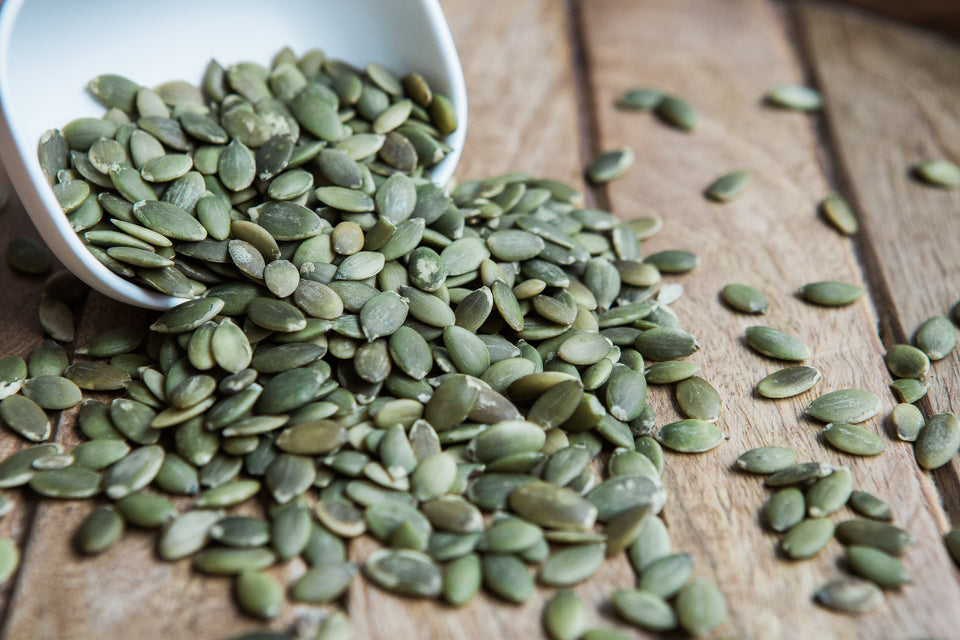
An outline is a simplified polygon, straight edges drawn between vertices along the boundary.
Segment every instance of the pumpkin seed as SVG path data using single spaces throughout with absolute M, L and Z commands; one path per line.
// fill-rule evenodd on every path
M 728 305 L 734 309 L 744 313 L 757 314 L 762 314 L 766 312 L 768 307 L 768 303 L 765 295 L 757 289 L 749 285 L 743 284 L 728 284 L 722 289 L 721 294 L 722 298 Z
M 820 207 L 822 214 L 827 220 L 833 226 L 843 235 L 853 235 L 857 233 L 859 229 L 858 219 L 852 209 L 844 198 L 840 195 L 836 193 L 831 193 L 821 202 Z
M 913 581 L 899 560 L 881 550 L 867 546 L 852 545 L 847 548 L 845 557 L 847 564 L 852 571 L 860 576 L 869 580 L 881 587 L 886 588 L 897 587 Z
M 667 424 L 660 428 L 656 434 L 657 441 L 664 446 L 678 452 L 693 453 L 708 451 L 719 445 L 724 438 L 723 433 L 713 423 L 700 419 L 691 418 Z
M 914 165 L 912 171 L 916 177 L 928 184 L 944 188 L 954 188 L 960 185 L 960 168 L 952 162 L 945 160 L 924 160 Z
M 240 607 L 247 613 L 260 619 L 269 620 L 279 615 L 284 600 L 282 587 L 273 577 L 260 571 L 250 570 L 241 572 L 235 582 L 235 596 Z
M 866 289 L 857 285 L 841 282 L 829 281 L 816 282 L 805 285 L 801 288 L 801 295 L 809 302 L 823 306 L 842 306 L 851 304 L 861 297 L 866 293 Z
M 580 582 L 593 575 L 602 564 L 605 557 L 605 544 L 585 544 L 571 547 L 553 554 L 541 565 L 539 578 L 542 583 L 552 586 L 569 586 Z
M 686 585 L 677 596 L 674 606 L 679 626 L 693 635 L 700 636 L 706 635 L 725 621 L 727 616 L 727 606 L 723 595 L 715 585 L 703 579 L 697 579 Z
M 365 575 L 378 586 L 398 594 L 419 597 L 436 597 L 442 593 L 442 571 L 430 557 L 420 552 L 407 549 L 379 549 L 368 556 L 364 564 Z
M 65 467 L 67 468 L 39 471 L 29 479 L 29 487 L 41 495 L 54 498 L 71 499 L 89 498 L 100 493 L 101 487 L 101 480 L 100 475 L 93 471 L 77 467 Z
M 10 580 L 19 567 L 20 561 L 20 553 L 14 541 L 9 538 L 0 538 L 0 584 L 4 584 Z
M 780 548 L 786 556 L 792 559 L 799 559 L 811 557 L 823 549 L 834 535 L 834 525 L 828 518 L 809 518 L 799 523 L 787 531 L 781 539 Z
M 816 111 L 822 108 L 822 98 L 817 91 L 809 87 L 797 85 L 780 85 L 771 89 L 767 95 L 767 101 L 774 106 L 785 109 L 801 111 Z
M 827 516 L 846 504 L 852 492 L 852 478 L 849 469 L 841 467 L 829 475 L 816 481 L 807 491 L 805 496 L 808 514 L 814 518 Z
M 488 591 L 505 600 L 517 603 L 522 602 L 531 596 L 534 590 L 534 584 L 533 579 L 523 562 L 513 555 L 497 554 L 485 554 L 481 560 L 481 571 L 484 585 Z
M 654 593 L 640 589 L 628 590 L 625 589 L 614 591 L 611 598 L 618 614 L 627 622 L 647 631 L 668 631 L 676 628 L 678 624 L 676 615 L 668 603 L 660 596 Z
M 911 404 L 902 403 L 895 406 L 891 415 L 892 422 L 896 430 L 897 437 L 901 440 L 912 442 L 916 440 L 925 423 L 922 413 L 918 408 Z
M 759 353 L 775 359 L 793 361 L 803 361 L 811 356 L 810 350 L 803 342 L 791 335 L 779 330 L 763 326 L 746 327 L 745 333 L 749 345 Z
M 75 545 L 80 552 L 87 555 L 94 555 L 104 551 L 118 541 L 124 532 L 124 520 L 112 506 L 102 506 L 91 512 L 82 522 L 76 532 L 74 538 Z
M 752 181 L 752 175 L 747 171 L 743 170 L 739 170 L 724 175 L 718 178 L 708 186 L 704 192 L 707 198 L 719 202 L 728 202 L 740 196 L 746 189 Z
M 888 521 L 893 519 L 893 515 L 891 509 L 885 502 L 869 493 L 861 491 L 852 491 L 848 504 L 855 511 L 859 514 L 874 519 Z
M 780 469 L 772 473 L 765 481 L 765 485 L 771 487 L 780 487 L 798 484 L 814 479 L 818 479 L 826 476 L 832 473 L 834 469 L 831 465 L 819 462 L 806 462 L 791 465 Z M 779 451 L 776 458 L 779 462 Z
M 953 457 L 960 445 L 960 420 L 951 413 L 943 413 L 932 416 L 920 430 L 914 446 L 914 451 L 917 462 L 925 469 L 936 469 L 948 463 Z M 4 406 L 0 402 L 0 409 Z
M 804 518 L 806 511 L 806 506 L 803 495 L 798 488 L 788 487 L 777 492 L 764 504 L 763 513 L 768 525 L 776 532 L 785 532 L 801 522 Z
M 39 241 L 31 237 L 18 235 L 13 237 L 7 245 L 7 261 L 10 267 L 22 273 L 33 275 L 41 275 L 49 272 L 52 266 L 52 257 L 46 246 Z
M 40 406 L 28 397 L 17 395 L 11 395 L 0 401 L 0 417 L 9 428 L 25 438 L 34 442 L 40 442 L 49 438 L 51 434 L 51 424 L 46 414 Z
M 631 147 L 622 147 L 601 154 L 591 162 L 587 170 L 587 176 L 590 181 L 596 184 L 605 184 L 625 174 L 634 161 L 635 155 Z
M 845 545 L 863 545 L 876 548 L 892 555 L 901 555 L 906 547 L 915 545 L 915 540 L 912 535 L 896 526 L 883 522 L 861 519 L 850 519 L 836 525 L 836 538 Z
M 841 577 L 827 583 L 815 593 L 815 599 L 821 604 L 831 609 L 848 613 L 857 614 L 869 612 L 883 603 L 884 598 L 882 590 L 871 582 L 857 578 Z
M 931 361 L 941 360 L 950 354 L 955 349 L 957 342 L 957 330 L 949 319 L 943 316 L 934 316 L 923 322 L 916 332 L 914 339 L 916 346 L 927 355 Z
M 621 109 L 633 111 L 646 111 L 655 109 L 663 98 L 663 93 L 659 90 L 651 88 L 641 87 L 636 87 L 628 90 L 619 96 L 616 102 L 616 106 Z
M 850 454 L 867 456 L 881 454 L 886 448 L 885 442 L 876 434 L 856 425 L 840 422 L 835 422 L 827 425 L 823 432 L 825 439 L 836 448 Z
M 805 413 L 813 418 L 825 422 L 843 422 L 855 424 L 865 421 L 877 414 L 880 408 L 880 401 L 879 397 L 868 391 L 856 389 L 843 389 L 825 394 L 812 401 L 806 408 Z
M 815 386 L 821 380 L 822 375 L 816 368 L 804 365 L 799 365 L 782 369 L 774 372 L 762 379 L 757 385 L 757 392 L 763 397 L 776 399 L 793 397 L 802 394 Z
M 697 127 L 699 116 L 694 108 L 684 100 L 678 97 L 665 94 L 655 108 L 655 113 L 661 120 L 681 130 L 690 131 Z
M 587 627 L 587 610 L 581 599 L 572 591 L 567 589 L 560 589 L 552 596 L 544 609 L 544 623 L 550 637 L 554 640 L 575 640 L 583 635 Z

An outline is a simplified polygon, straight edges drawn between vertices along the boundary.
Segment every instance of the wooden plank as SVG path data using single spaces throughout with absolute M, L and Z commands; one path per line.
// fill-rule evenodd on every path
M 903 2 L 899 0 L 844 0 L 850 4 L 861 6 L 891 17 L 901 21 L 910 22 L 926 28 L 947 32 L 955 36 L 960 34 L 960 6 L 950 0 L 912 0 L 908 2 Z
M 827 95 L 828 126 L 840 167 L 865 229 L 859 237 L 864 264 L 885 296 L 885 344 L 910 341 L 918 325 L 933 315 L 948 315 L 960 298 L 960 259 L 955 248 L 960 233 L 960 194 L 924 185 L 910 175 L 910 167 L 919 160 L 938 157 L 960 162 L 960 126 L 955 105 L 960 97 L 960 46 L 957 41 L 860 12 L 811 3 L 801 3 L 797 13 L 816 77 Z M 931 367 L 931 389 L 920 405 L 926 414 L 960 411 L 960 356 L 956 351 Z M 951 466 L 934 474 L 955 524 L 960 523 L 960 462 L 955 458 Z
M 52 638 L 57 640 L 126 637 L 133 633 L 144 640 L 176 637 L 219 638 L 264 626 L 238 613 L 230 595 L 230 580 L 203 577 L 189 570 L 189 560 L 163 564 L 154 555 L 156 534 L 134 531 L 102 556 L 81 560 L 69 545 L 73 530 L 94 506 L 85 502 L 41 503 L 27 545 L 22 576 L 3 629 L 4 637 Z M 471 114 L 466 151 L 457 174 L 459 178 L 484 177 L 517 170 L 563 179 L 577 179 L 580 172 L 576 108 L 566 12 L 563 4 L 542 0 L 515 5 L 504 0 L 479 5 L 463 0 L 443 2 L 467 75 Z M 355 628 L 355 637 L 394 638 L 401 628 L 405 638 L 538 636 L 541 632 L 540 611 L 545 597 L 540 593 L 519 608 L 483 596 L 464 610 L 394 597 L 358 578 L 344 600 Z M 83 315 L 79 342 L 109 327 L 145 319 L 143 314 L 93 294 Z M 32 324 L 5 305 L 0 321 L 15 330 L 3 337 L 6 350 L 22 349 Z M 315 617 L 322 608 L 289 605 L 282 616 L 268 626 L 277 629 L 289 628 L 298 618 Z M 306 570 L 300 561 L 292 561 L 274 572 L 287 585 Z M 352 544 L 351 556 L 359 562 L 377 545 L 365 538 Z M 605 593 L 608 589 L 585 586 L 586 592 Z M 31 290 L 31 310 L 38 300 L 39 292 Z M 594 580 L 609 583 L 603 574 Z
M 908 448 L 894 445 L 877 460 L 852 459 L 818 443 L 820 426 L 802 417 L 803 406 L 820 393 L 846 387 L 867 388 L 882 397 L 884 416 L 892 406 L 882 359 L 883 348 L 876 333 L 877 313 L 866 298 L 848 309 L 821 309 L 805 304 L 794 295 L 800 285 L 823 278 L 860 282 L 860 270 L 852 244 L 817 219 L 816 203 L 829 190 L 811 117 L 763 107 L 762 97 L 773 84 L 803 82 L 803 70 L 771 5 L 761 1 L 735 2 L 634 3 L 627 0 L 600 0 L 582 5 L 601 148 L 630 144 L 638 154 L 634 170 L 608 188 L 614 210 L 625 216 L 659 213 L 665 220 L 664 230 L 644 246 L 647 253 L 668 248 L 692 249 L 702 257 L 702 266 L 682 281 L 688 293 L 674 305 L 684 326 L 697 334 L 704 349 L 693 358 L 726 400 L 719 424 L 731 439 L 706 456 L 670 456 L 666 476 L 671 494 L 665 512 L 676 547 L 697 556 L 696 574 L 717 581 L 728 598 L 732 616 L 717 636 L 864 638 L 954 633 L 959 613 L 932 603 L 955 602 L 960 593 L 954 569 L 945 559 L 939 530 L 945 520 L 929 478 L 918 472 Z M 812 603 L 812 592 L 837 574 L 842 547 L 834 541 L 816 559 L 791 564 L 776 556 L 776 538 L 758 526 L 757 509 L 769 494 L 757 479 L 727 472 L 739 452 L 763 444 L 791 444 L 803 459 L 818 459 L 851 467 L 856 485 L 891 501 L 897 521 L 919 538 L 919 547 L 906 555 L 905 563 L 920 583 L 888 596 L 886 608 L 855 620 L 824 611 Z M 824 379 L 815 390 L 789 401 L 762 401 L 754 396 L 753 384 L 780 364 L 754 356 L 743 344 L 744 327 L 761 323 L 780 328 L 804 338 L 814 351 L 811 363 L 823 371 Z M 654 86 L 686 98 L 700 111 L 702 123 L 692 135 L 666 127 L 648 114 L 616 111 L 612 105 L 620 92 L 634 86 Z M 770 311 L 762 318 L 739 316 L 724 308 L 717 298 L 723 284 L 741 281 L 760 287 L 771 299 Z M 747 193 L 727 206 L 708 203 L 700 193 L 718 175 L 739 168 L 751 169 L 755 181 Z M 663 422 L 675 415 L 669 389 L 656 388 L 651 395 Z M 864 426 L 882 433 L 884 420 L 877 417 Z

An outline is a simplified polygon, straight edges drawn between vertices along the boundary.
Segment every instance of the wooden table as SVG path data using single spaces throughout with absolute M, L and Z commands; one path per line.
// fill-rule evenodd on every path
M 946 37 L 848 7 L 804 2 L 785 4 L 756 0 L 592 0 L 579 3 L 553 0 L 444 0 L 465 69 L 470 100 L 470 132 L 457 178 L 483 177 L 519 170 L 582 184 L 582 166 L 597 151 L 627 144 L 636 149 L 637 162 L 628 175 L 605 188 L 588 190 L 589 201 L 624 216 L 659 214 L 666 222 L 662 232 L 644 245 L 647 253 L 672 247 L 693 250 L 703 258 L 697 271 L 675 280 L 687 288 L 674 308 L 704 346 L 693 358 L 726 399 L 720 425 L 730 438 L 712 453 L 695 456 L 669 455 L 665 478 L 671 496 L 664 513 L 676 549 L 695 555 L 695 575 L 717 581 L 729 601 L 730 617 L 712 638 L 956 638 L 960 632 L 960 581 L 940 536 L 960 519 L 958 460 L 931 474 L 916 467 L 910 445 L 889 437 L 890 379 L 883 365 L 884 345 L 908 341 L 919 323 L 960 301 L 960 192 L 922 186 L 908 176 L 909 165 L 924 157 L 960 159 L 960 45 Z M 261 625 L 236 613 L 227 581 L 193 574 L 186 561 L 167 564 L 154 559 L 154 535 L 133 530 L 113 549 L 93 559 L 79 559 L 70 548 L 70 533 L 93 506 L 86 501 L 42 502 L 10 490 L 16 509 L 0 521 L 0 535 L 11 536 L 23 547 L 22 569 L 0 591 L 2 637 L 18 639 L 219 638 Z M 768 494 L 758 479 L 730 471 L 736 455 L 753 446 L 788 443 L 802 456 L 850 466 L 856 486 L 889 500 L 898 522 L 919 541 L 903 560 L 917 583 L 887 594 L 886 606 L 856 620 L 815 606 L 810 596 L 819 585 L 838 574 L 842 547 L 834 541 L 813 560 L 789 563 L 776 555 L 776 538 L 759 525 L 758 509 Z M 518 607 L 481 596 L 463 610 L 395 598 L 356 579 L 343 603 L 353 619 L 355 638 L 540 638 L 545 589 Z M 801 336 L 815 351 L 811 362 L 826 374 L 817 389 L 795 399 L 773 402 L 755 397 L 754 384 L 779 365 L 744 348 L 743 329 L 759 320 L 726 310 L 717 296 L 724 283 L 747 281 L 767 292 L 772 304 L 762 322 Z M 852 458 L 823 445 L 818 425 L 802 417 L 803 406 L 819 392 L 857 386 L 881 395 L 884 410 L 865 426 L 888 437 L 888 450 L 876 459 Z M 41 338 L 35 311 L 40 296 L 39 281 L 16 275 L 0 268 L 0 353 L 26 354 Z M 686 98 L 698 108 L 703 121 L 694 133 L 678 132 L 647 114 L 618 111 L 612 106 L 619 92 L 637 85 L 658 87 Z M 619 625 L 607 600 L 610 590 L 633 585 L 635 575 L 621 556 L 576 590 L 590 604 L 595 625 Z M 846 309 L 818 309 L 796 298 L 797 287 L 822 278 L 865 283 L 870 295 Z M 925 414 L 960 410 L 960 361 L 956 352 L 932 368 L 930 393 L 919 404 Z M 826 96 L 825 112 L 813 116 L 767 108 L 761 101 L 768 88 L 780 83 L 813 83 Z M 91 294 L 78 321 L 78 342 L 106 328 L 147 319 L 146 314 Z M 820 220 L 815 206 L 831 188 L 841 191 L 857 209 L 863 230 L 849 240 Z M 706 183 L 738 167 L 752 170 L 755 182 L 744 196 L 727 206 L 709 203 L 700 195 Z M 34 232 L 15 203 L 2 215 L 2 245 L 15 233 Z M 676 415 L 668 388 L 655 388 L 649 395 L 663 421 Z M 74 412 L 65 412 L 56 437 L 66 445 L 74 444 Z M 272 627 L 282 628 L 311 609 L 289 605 Z M 292 561 L 275 572 L 284 581 L 299 575 L 304 566 Z M 11 453 L 24 443 L 3 433 L 0 454 Z M 352 550 L 361 559 L 375 546 L 361 539 Z

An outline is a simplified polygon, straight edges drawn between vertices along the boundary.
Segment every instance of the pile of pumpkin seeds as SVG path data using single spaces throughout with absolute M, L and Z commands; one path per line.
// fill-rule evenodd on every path
M 725 599 L 713 584 L 694 577 L 692 555 L 672 551 L 665 524 L 657 516 L 666 501 L 663 448 L 694 454 L 720 445 L 720 396 L 686 359 L 700 348 L 669 306 L 683 290 L 660 286 L 661 273 L 686 273 L 698 264 L 695 254 L 670 250 L 644 258 L 639 244 L 663 225 L 657 216 L 623 221 L 607 212 L 586 207 L 577 188 L 519 173 L 463 183 L 448 191 L 429 182 L 427 170 L 447 152 L 441 137 L 455 127 L 449 106 L 415 74 L 399 80 L 375 64 L 362 71 L 312 52 L 298 59 L 284 49 L 269 70 L 246 62 L 225 69 L 212 62 L 200 90 L 178 81 L 150 89 L 116 76 L 99 76 L 89 87 L 110 109 L 102 120 L 80 119 L 43 135 L 40 161 L 74 227 L 104 264 L 134 281 L 191 300 L 163 314 L 149 327 L 112 328 L 75 350 L 72 365 L 60 344 L 72 328 L 71 300 L 57 297 L 63 287 L 47 284 L 46 306 L 60 310 L 41 324 L 51 337 L 26 358 L 9 357 L 0 368 L 5 424 L 35 444 L 0 464 L 2 486 L 28 486 L 40 496 L 102 500 L 75 534 L 77 550 L 93 554 L 110 548 L 129 526 L 158 529 L 157 554 L 166 561 L 189 557 L 197 572 L 234 576 L 237 603 L 247 614 L 267 620 L 278 615 L 286 598 L 319 605 L 338 601 L 358 572 L 387 591 L 464 605 L 482 588 L 508 602 L 524 601 L 539 583 L 567 588 L 589 578 L 608 557 L 626 552 L 639 575 L 637 588 L 615 593 L 614 603 L 624 620 L 645 629 L 707 633 L 726 619 Z M 657 384 L 675 383 L 685 419 L 660 426 L 646 399 L 648 377 Z M 68 451 L 49 441 L 49 412 L 77 406 L 84 442 Z M 293 585 L 280 585 L 265 569 L 300 555 L 310 568 Z M 608 629 L 575 629 L 548 610 L 546 625 L 553 637 L 607 637 Z M 384 544 L 358 566 L 348 559 L 349 540 L 367 533 Z M 261 500 L 265 517 L 240 516 L 234 508 Z M 82 398 L 82 391 L 121 392 L 108 401 Z
M 336 603 L 358 571 L 392 593 L 464 605 L 482 588 L 511 603 L 527 599 L 538 582 L 560 588 L 543 613 L 552 638 L 619 638 L 613 629 L 588 629 L 585 606 L 568 588 L 593 574 L 606 557 L 625 551 L 638 574 L 637 586 L 612 593 L 613 607 L 625 621 L 646 630 L 706 634 L 726 619 L 726 605 L 715 585 L 693 577 L 693 556 L 673 550 L 660 511 L 665 501 L 663 447 L 692 454 L 719 446 L 721 397 L 686 358 L 700 347 L 669 307 L 683 287 L 660 286 L 660 273 L 687 273 L 699 263 L 695 255 L 675 249 L 644 257 L 639 246 L 663 224 L 654 217 L 625 221 L 583 205 L 580 193 L 569 185 L 518 174 L 465 183 L 448 192 L 428 182 L 428 169 L 449 151 L 442 138 L 457 126 L 449 104 L 414 73 L 399 80 L 378 65 L 356 69 L 313 50 L 300 58 L 284 49 L 268 69 L 247 62 L 225 68 L 212 61 L 200 90 L 178 81 L 150 89 L 118 76 L 99 76 L 89 87 L 110 109 L 104 119 L 79 119 L 41 139 L 40 161 L 74 227 L 104 265 L 141 284 L 190 301 L 164 314 L 149 328 L 112 329 L 76 350 L 73 364 L 59 343 L 72 341 L 76 285 L 62 272 L 47 281 L 40 325 L 50 337 L 28 356 L 0 359 L 0 419 L 34 444 L 0 463 L 0 487 L 27 486 L 44 497 L 106 497 L 75 533 L 77 550 L 91 555 L 109 549 L 129 526 L 158 529 L 157 554 L 168 561 L 189 557 L 198 572 L 234 575 L 237 603 L 249 614 L 266 620 L 278 615 L 286 598 L 309 603 Z M 745 453 L 737 463 L 780 489 L 763 509 L 788 558 L 812 556 L 834 535 L 847 546 L 846 566 L 866 580 L 841 577 L 815 595 L 826 606 L 850 612 L 867 611 L 883 599 L 880 589 L 910 581 L 896 557 L 913 539 L 892 524 L 884 502 L 852 487 L 849 469 L 796 461 L 792 450 L 770 447 Z M 879 398 L 850 388 L 826 394 L 809 405 L 808 415 L 829 422 L 823 438 L 846 454 L 875 455 L 886 445 L 855 424 L 878 413 Z M 690 104 L 651 88 L 625 93 L 621 108 L 655 111 L 666 123 L 692 131 L 698 118 Z M 767 356 L 798 363 L 811 355 L 802 341 L 772 327 L 749 328 L 749 346 Z M 887 361 L 902 399 L 923 397 L 924 362 L 910 348 L 891 348 Z M 822 379 L 816 368 L 794 364 L 763 379 L 757 391 L 767 398 L 793 397 Z M 904 434 L 928 430 L 929 448 L 943 454 L 958 427 L 954 416 L 924 421 L 898 406 Z M 49 413 L 81 404 L 78 424 L 87 440 L 67 452 L 50 441 Z M 862 288 L 842 283 L 811 283 L 800 294 L 814 305 L 846 306 L 864 294 Z M 683 420 L 660 426 L 645 399 L 647 384 L 673 384 Z M 597 184 L 622 176 L 634 159 L 626 147 L 598 158 L 587 174 Z M 736 311 L 764 313 L 767 298 L 749 285 L 728 285 L 722 297 Z M 768 97 L 777 107 L 819 109 L 819 95 L 783 86 Z M 310 568 L 293 585 L 280 585 L 264 569 L 300 555 Z M 838 195 L 824 201 L 824 216 L 843 233 L 856 233 L 856 220 Z M 707 196 L 725 202 L 741 193 L 750 175 L 736 171 L 711 184 Z M 384 543 L 358 567 L 348 559 L 348 540 L 367 533 Z M 346 637 L 349 621 L 335 612 L 314 625 L 319 638 Z M 18 559 L 15 544 L 0 544 L 0 578 L 12 575 Z M 865 517 L 833 526 L 826 517 L 847 504 Z M 237 514 L 233 508 L 262 500 L 265 518 Z M 108 402 L 82 398 L 82 392 L 123 392 Z M 28 252 L 10 265 L 28 273 L 36 263 Z M 943 332 L 934 326 L 916 341 L 943 342 Z M 960 556 L 960 536 L 951 533 L 947 547 Z

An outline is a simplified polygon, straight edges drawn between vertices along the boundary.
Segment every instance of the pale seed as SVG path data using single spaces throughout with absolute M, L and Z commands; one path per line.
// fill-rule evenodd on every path
M 815 594 L 815 599 L 821 604 L 831 609 L 847 613 L 856 614 L 866 613 L 875 609 L 884 601 L 883 591 L 871 582 L 857 578 L 842 577 L 831 581 L 819 589 Z

